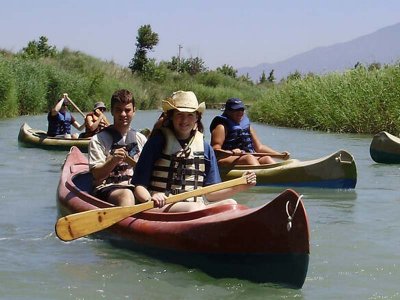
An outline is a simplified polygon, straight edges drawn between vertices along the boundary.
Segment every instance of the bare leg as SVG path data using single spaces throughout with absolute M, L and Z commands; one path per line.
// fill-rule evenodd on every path
M 276 163 L 275 159 L 274 161 L 270 156 L 263 156 L 258 159 L 258 160 L 260 164 L 271 164 Z
M 229 156 L 229 157 L 218 160 L 218 164 L 221 166 L 243 165 L 260 165 L 260 163 L 258 159 L 254 156 L 250 154 L 246 155 L 240 156 Z
M 211 202 L 213 203 L 207 205 L 206 207 L 209 208 L 218 206 L 222 205 L 231 204 L 237 204 L 237 202 L 233 199 L 227 199 L 219 201 L 215 202 Z
M 130 206 L 135 204 L 135 199 L 132 190 L 127 188 L 118 188 L 111 191 L 107 200 L 109 202 L 115 205 L 120 206 Z
M 206 207 L 204 203 L 201 201 L 197 202 L 178 202 L 173 204 L 167 205 L 161 209 L 161 211 L 168 212 L 189 212 L 198 210 L 203 209 Z

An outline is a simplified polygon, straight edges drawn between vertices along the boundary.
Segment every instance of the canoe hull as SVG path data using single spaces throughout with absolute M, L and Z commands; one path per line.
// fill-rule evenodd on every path
M 277 282 L 297 288 L 302 288 L 307 272 L 309 257 L 309 229 L 308 220 L 304 206 L 297 193 L 288 189 L 270 202 L 260 207 L 250 208 L 240 205 L 223 205 L 194 212 L 184 213 L 163 213 L 147 211 L 128 218 L 99 233 L 98 236 L 106 239 L 116 246 L 129 248 L 169 261 L 200 269 L 215 277 L 234 277 L 259 282 Z M 64 165 L 58 188 L 58 206 L 60 215 L 64 216 L 68 214 L 103 207 L 111 207 L 107 203 L 90 195 L 86 191 L 90 189 L 90 173 L 88 173 L 87 159 L 73 146 Z M 292 226 L 288 232 L 288 214 L 293 215 Z
M 400 138 L 383 131 L 376 134 L 373 138 L 370 147 L 370 155 L 373 160 L 378 163 L 395 164 L 400 164 Z
M 138 252 L 157 258 L 169 263 L 179 264 L 189 268 L 196 268 L 201 270 L 214 278 L 235 278 L 242 279 L 257 283 L 265 283 L 269 282 L 282 284 L 294 288 L 302 288 L 308 271 L 309 259 L 309 254 L 294 253 L 282 254 L 239 254 L 191 253 L 147 247 L 130 240 L 123 240 L 108 236 L 108 242 L 113 246 Z
M 88 145 L 91 138 L 69 139 L 50 137 L 48 137 L 46 132 L 44 131 L 31 128 L 26 122 L 21 126 L 18 137 L 18 141 L 25 146 L 39 148 L 49 150 L 57 150 L 68 151 L 72 146 L 76 146 L 82 151 L 87 152 Z
M 220 168 L 220 174 L 224 181 L 242 176 L 243 172 L 249 170 L 254 171 L 257 175 L 257 185 L 264 186 L 308 187 L 325 188 L 350 189 L 356 187 L 357 177 L 357 171 L 355 162 L 353 156 L 344 150 L 341 150 L 322 158 L 308 161 L 301 161 L 293 159 L 270 165 L 252 166 L 236 166 L 232 168 Z

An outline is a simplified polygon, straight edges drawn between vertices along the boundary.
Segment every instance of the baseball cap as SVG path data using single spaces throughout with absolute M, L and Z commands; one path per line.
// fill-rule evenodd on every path
M 231 98 L 227 100 L 225 106 L 225 110 L 238 110 L 245 109 L 245 107 L 242 101 L 238 98 Z

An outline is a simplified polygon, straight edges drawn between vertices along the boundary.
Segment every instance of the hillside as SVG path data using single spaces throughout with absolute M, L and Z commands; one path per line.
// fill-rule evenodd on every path
M 267 75 L 273 68 L 276 79 L 278 80 L 296 71 L 296 70 L 303 74 L 311 72 L 318 74 L 322 74 L 335 71 L 343 71 L 353 67 L 358 62 L 362 63 L 366 65 L 377 62 L 383 64 L 392 64 L 397 62 L 400 58 L 400 23 L 383 28 L 375 32 L 352 40 L 347 42 L 335 44 L 327 47 L 319 47 L 309 51 L 294 56 L 286 60 L 274 63 L 263 63 L 253 67 L 238 68 L 238 75 L 245 75 L 248 73 L 251 78 L 256 81 L 260 78 L 263 69 Z

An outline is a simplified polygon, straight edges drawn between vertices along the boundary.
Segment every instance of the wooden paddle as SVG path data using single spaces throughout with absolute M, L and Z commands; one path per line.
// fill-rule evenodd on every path
M 102 114 L 103 116 L 103 120 L 106 125 L 106 126 L 110 126 L 111 123 L 109 122 L 105 114 L 103 112 L 102 113 L 100 109 L 96 109 L 96 111 L 99 115 Z
M 147 201 L 147 202 L 132 206 L 115 207 L 91 210 L 69 215 L 58 220 L 55 226 L 56 235 L 63 241 L 70 241 L 87 235 L 107 228 L 120 221 L 132 215 L 155 207 L 153 201 Z M 208 194 L 208 193 L 247 183 L 246 177 L 242 176 L 242 177 L 216 184 L 196 189 L 192 191 L 170 196 L 166 199 L 166 204 L 178 202 L 186 199 L 192 197 Z
M 85 120 L 86 116 L 79 108 L 68 96 L 68 94 L 64 94 L 64 98 L 66 98 L 72 105 L 82 116 Z
M 280 154 L 272 153 L 260 153 L 256 152 L 252 153 L 247 152 L 239 153 L 232 153 L 232 151 L 231 151 L 219 149 L 217 150 L 215 150 L 216 156 L 217 154 L 218 159 L 225 158 L 231 156 L 236 156 L 251 155 L 259 157 L 266 156 L 267 156 L 284 159 L 289 156 L 287 155 L 289 154 L 279 153 Z

